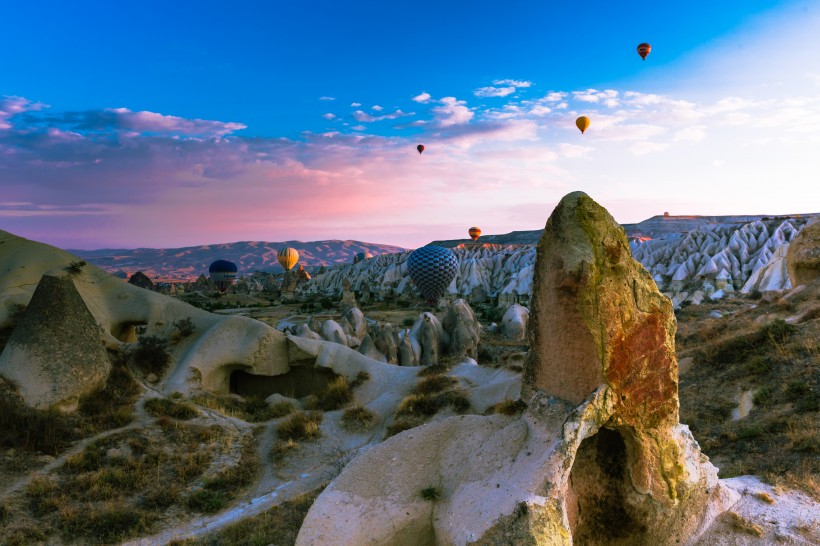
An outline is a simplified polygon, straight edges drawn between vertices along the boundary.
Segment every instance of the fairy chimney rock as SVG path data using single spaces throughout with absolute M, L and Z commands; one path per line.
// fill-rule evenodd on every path
M 578 405 L 601 386 L 606 386 L 614 396 L 616 423 L 643 428 L 677 424 L 678 417 L 677 363 L 674 350 L 675 320 L 669 300 L 660 294 L 650 274 L 632 257 L 624 231 L 607 211 L 583 192 L 574 192 L 564 197 L 551 215 L 538 245 L 529 331 L 531 349 L 525 372 L 525 384 Z
M 46 274 L 41 279 L 20 322 L 13 332 L 4 351 L 0 355 L 0 374 L 17 384 L 20 394 L 29 405 L 42 409 L 54 406 L 67 412 L 75 409 L 80 398 L 102 385 L 108 376 L 110 365 L 101 341 L 100 328 L 76 288 L 70 276 L 53 276 Z

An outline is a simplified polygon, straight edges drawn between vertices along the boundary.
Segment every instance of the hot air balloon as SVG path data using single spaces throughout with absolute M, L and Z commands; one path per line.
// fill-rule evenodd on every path
M 445 292 L 456 274 L 458 266 L 457 259 L 451 250 L 438 246 L 431 245 L 417 249 L 411 253 L 407 261 L 410 277 L 428 303 L 433 306 Z
M 298 261 L 299 255 L 295 249 L 291 247 L 287 247 L 279 250 L 277 259 L 280 264 L 285 270 L 286 272 L 293 268 Z
M 424 151 L 425 147 L 424 145 L 420 144 L 416 147 L 419 154 L 420 154 Z
M 585 116 L 581 116 L 576 119 L 576 125 L 581 132 L 583 134 L 590 125 L 590 119 Z
M 353 262 L 355 264 L 366 259 L 372 258 L 373 256 L 370 252 L 364 251 L 366 252 L 360 252 L 354 255 Z
M 637 51 L 640 56 L 644 61 L 648 55 L 651 51 L 651 45 L 648 43 L 640 43 L 637 47 Z
M 218 260 L 209 265 L 209 274 L 211 279 L 222 293 L 226 292 L 229 286 L 233 284 L 237 276 L 238 269 L 236 265 L 232 262 L 224 260 Z
M 469 235 L 472 239 L 474 242 L 480 237 L 481 233 L 481 229 L 478 227 L 470 227 L 468 231 Z

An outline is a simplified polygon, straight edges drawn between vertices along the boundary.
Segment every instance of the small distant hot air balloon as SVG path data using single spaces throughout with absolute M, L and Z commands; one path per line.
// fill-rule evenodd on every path
M 587 130 L 590 125 L 590 119 L 585 116 L 581 116 L 576 119 L 576 125 L 582 134 Z
M 456 274 L 458 266 L 457 259 L 451 250 L 443 247 L 430 245 L 417 249 L 411 253 L 407 261 L 408 269 L 411 278 L 429 304 L 433 306 L 445 292 Z
M 416 147 L 416 148 L 419 154 L 420 154 L 424 151 L 425 147 L 424 145 L 420 144 Z
M 481 233 L 481 229 L 478 227 L 470 227 L 468 231 L 470 237 L 471 237 L 474 242 L 480 237 Z
M 640 43 L 637 47 L 637 51 L 644 62 L 646 58 L 651 51 L 651 45 L 648 43 Z
M 209 274 L 211 279 L 220 291 L 223 293 L 233 284 L 237 276 L 238 269 L 236 265 L 232 262 L 224 260 L 218 260 L 209 265 Z
M 299 255 L 295 249 L 291 247 L 280 249 L 278 253 L 277 259 L 281 266 L 287 271 L 291 270 L 298 261 Z
M 366 252 L 360 252 L 354 255 L 353 262 L 355 264 L 366 259 L 372 258 L 373 256 L 370 252 L 364 251 Z

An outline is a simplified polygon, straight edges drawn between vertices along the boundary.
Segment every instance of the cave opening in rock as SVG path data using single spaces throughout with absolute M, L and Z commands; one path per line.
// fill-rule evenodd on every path
M 601 428 L 596 434 L 584 440 L 579 447 L 571 470 L 567 499 L 568 514 L 574 543 L 586 545 L 626 545 L 641 544 L 646 535 L 646 526 L 641 523 L 642 519 L 628 501 L 628 497 L 635 493 L 629 477 L 628 464 L 628 452 L 623 436 L 616 430 Z
M 292 368 L 288 373 L 272 376 L 251 374 L 241 368 L 230 373 L 229 387 L 232 394 L 238 394 L 244 396 L 261 397 L 265 398 L 273 394 L 279 394 L 292 398 L 299 398 L 313 394 L 318 395 L 325 391 L 328 383 L 339 376 L 327 368 L 298 366 Z
M 142 332 L 147 324 L 145 321 L 126 321 L 113 326 L 111 330 L 111 334 L 120 341 L 126 343 L 133 343 L 137 341 L 138 337 Z

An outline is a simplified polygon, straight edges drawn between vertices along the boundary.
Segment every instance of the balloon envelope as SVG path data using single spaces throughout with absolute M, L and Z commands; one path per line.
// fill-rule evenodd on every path
M 458 262 L 452 251 L 443 247 L 430 245 L 417 249 L 411 253 L 407 261 L 410 277 L 428 303 L 433 304 L 444 294 L 457 272 Z
M 218 260 L 209 265 L 209 274 L 211 279 L 220 291 L 224 293 L 228 287 L 232 285 L 237 277 L 238 269 L 235 263 L 225 260 Z
M 420 144 L 417 147 L 417 149 L 420 155 L 423 151 L 424 151 L 425 147 L 424 145 Z
M 642 43 L 637 46 L 637 51 L 643 60 L 645 60 L 647 56 L 651 51 L 651 45 L 648 43 Z
M 285 270 L 286 272 L 293 268 L 298 261 L 299 255 L 295 249 L 291 247 L 280 249 L 278 253 L 277 259 L 280 264 Z
M 582 134 L 587 130 L 590 125 L 590 119 L 585 116 L 581 116 L 576 119 L 576 125 Z
M 475 241 L 480 237 L 481 233 L 481 229 L 477 227 L 470 227 L 468 231 L 469 236 L 471 237 L 473 241 Z

